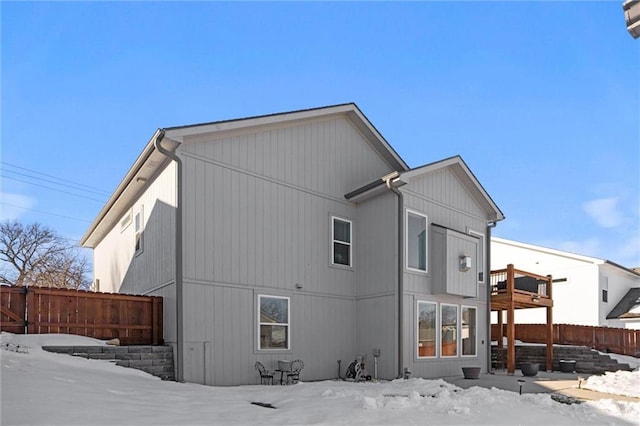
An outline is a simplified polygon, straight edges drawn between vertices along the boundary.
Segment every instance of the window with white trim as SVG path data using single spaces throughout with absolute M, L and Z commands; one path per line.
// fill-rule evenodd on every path
M 440 325 L 441 333 L 441 357 L 454 357 L 458 355 L 458 305 L 441 304 L 441 327 Z
M 461 319 L 461 346 L 462 344 L 461 352 L 462 356 L 477 356 L 477 309 L 474 307 L 466 306 L 462 306 Z
M 417 354 L 418 358 L 436 357 L 437 339 L 437 327 L 436 323 L 437 313 L 437 304 L 432 302 L 418 301 L 417 306 Z
M 337 265 L 352 266 L 352 222 L 348 220 L 332 216 L 332 264 Z
M 406 239 L 406 267 L 408 269 L 426 272 L 427 268 L 427 216 L 408 209 L 406 211 L 405 229 Z
M 259 350 L 270 350 L 275 349 L 286 350 L 290 348 L 290 299 L 286 297 L 259 295 L 258 300 L 258 310 Z
M 143 252 L 144 246 L 144 235 L 143 233 L 144 229 L 144 225 L 143 208 L 142 204 L 136 213 L 134 218 L 135 240 L 135 256 Z

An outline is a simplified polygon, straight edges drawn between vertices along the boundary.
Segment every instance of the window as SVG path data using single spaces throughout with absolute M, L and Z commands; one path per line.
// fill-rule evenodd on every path
M 603 289 L 602 292 L 602 302 L 608 303 L 608 290 Z
M 290 340 L 289 335 L 289 297 L 266 296 L 260 295 L 258 303 L 259 307 L 259 349 L 289 349 Z
M 442 304 L 441 307 L 441 353 L 442 357 L 453 357 L 458 355 L 457 347 L 458 313 L 458 306 L 454 305 Z
M 334 217 L 332 217 L 332 263 L 337 265 L 352 266 L 352 232 L 351 221 Z
M 140 206 L 140 209 L 136 212 L 134 220 L 135 236 L 135 254 L 137 255 L 142 252 L 144 247 L 143 232 L 144 227 L 143 206 Z
M 437 332 L 436 326 L 437 306 L 435 303 L 429 302 L 418 301 L 417 307 L 418 315 L 417 317 L 418 321 L 418 357 L 420 358 L 436 356 L 436 338 Z
M 406 265 L 408 269 L 423 271 L 427 272 L 427 241 L 426 237 L 427 217 L 419 213 L 407 210 L 406 215 Z
M 462 306 L 461 328 L 462 356 L 477 356 L 476 347 L 477 343 L 476 338 L 477 321 L 476 316 L 476 308 L 472 307 Z

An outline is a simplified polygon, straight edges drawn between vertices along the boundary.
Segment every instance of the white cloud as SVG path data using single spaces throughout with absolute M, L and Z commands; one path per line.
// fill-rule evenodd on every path
M 609 198 L 602 198 L 589 201 L 584 203 L 583 206 L 584 211 L 596 221 L 601 227 L 608 228 L 614 228 L 621 225 L 623 222 L 623 216 L 618 207 L 618 197 L 611 197 Z
M 16 220 L 23 216 L 26 212 L 37 204 L 37 200 L 31 197 L 19 194 L 9 193 L 0 193 L 0 220 Z

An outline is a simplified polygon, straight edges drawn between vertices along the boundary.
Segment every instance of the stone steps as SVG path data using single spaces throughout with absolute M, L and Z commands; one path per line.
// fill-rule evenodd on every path
M 43 350 L 50 352 L 64 354 L 81 357 L 89 359 L 106 360 L 114 361 L 116 365 L 141 370 L 165 380 L 175 380 L 174 371 L 173 350 L 171 346 L 147 346 L 141 345 L 139 346 L 43 346 Z
M 560 360 L 571 360 L 576 361 L 576 366 L 575 371 L 579 373 L 594 374 L 602 374 L 605 372 L 623 370 L 630 371 L 631 369 L 628 364 L 619 363 L 605 354 L 601 354 L 587 347 L 574 346 L 554 346 L 554 350 L 553 371 L 560 371 Z M 540 364 L 540 369 L 545 371 L 546 365 L 546 346 L 516 346 L 516 369 L 519 369 L 521 364 L 527 362 L 531 362 Z M 494 346 L 492 349 L 492 360 L 496 366 L 506 366 L 506 347 L 501 350 Z

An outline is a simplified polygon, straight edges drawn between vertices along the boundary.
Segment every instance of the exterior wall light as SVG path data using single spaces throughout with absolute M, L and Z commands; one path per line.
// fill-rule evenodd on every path
M 472 261 L 470 256 L 468 255 L 464 255 L 460 256 L 460 262 L 459 267 L 460 271 L 465 272 L 471 269 Z
M 628 31 L 634 39 L 640 38 L 640 0 L 626 0 L 623 4 L 624 15 L 627 28 Z

